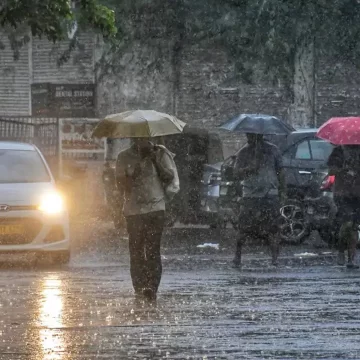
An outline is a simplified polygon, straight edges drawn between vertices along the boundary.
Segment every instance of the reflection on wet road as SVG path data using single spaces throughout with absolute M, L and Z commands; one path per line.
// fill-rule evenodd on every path
M 59 279 L 57 275 L 47 275 L 40 286 L 38 326 L 40 327 L 39 336 L 42 349 L 42 359 L 48 359 L 61 360 L 64 343 L 61 332 L 57 330 L 63 326 L 63 297 L 62 280 Z
M 165 271 L 157 308 L 137 304 L 133 298 L 126 255 L 115 257 L 110 253 L 101 257 L 84 253 L 74 259 L 70 266 L 62 269 L 51 268 L 35 269 L 2 269 L 0 279 L 0 359 L 16 360 L 20 359 L 53 360 L 84 359 L 207 359 L 360 359 L 360 316 L 359 299 L 360 273 L 347 271 L 332 265 L 332 260 L 314 259 L 308 265 L 299 261 L 283 262 L 279 269 L 271 269 L 266 262 L 248 261 L 242 272 L 229 267 L 231 256 L 203 255 L 185 256 L 167 255 L 164 266 Z

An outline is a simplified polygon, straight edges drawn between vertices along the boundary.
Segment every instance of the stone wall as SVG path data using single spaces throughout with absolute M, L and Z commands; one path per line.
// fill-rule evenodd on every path
M 100 117 L 110 113 L 114 113 L 134 109 L 156 109 L 159 111 L 172 112 L 173 93 L 172 88 L 171 46 L 165 43 L 155 41 L 142 43 L 138 42 L 120 56 L 116 67 L 116 71 L 105 74 L 97 84 L 97 94 L 98 112 Z
M 260 84 L 245 84 L 235 80 L 236 76 L 233 66 L 224 49 L 204 44 L 196 44 L 192 45 L 185 45 L 182 52 L 179 95 L 177 97 L 177 115 L 185 121 L 201 126 L 213 128 L 237 114 L 242 113 L 269 113 L 283 117 L 286 113 L 287 107 L 282 89 L 264 81 Z
M 211 49 L 198 45 L 184 45 L 179 55 L 180 56 L 179 69 L 179 86 L 176 98 L 176 114 L 185 121 L 195 125 L 202 126 L 211 127 L 221 119 L 222 114 L 220 95 L 218 91 L 219 84 L 226 80 L 227 76 L 231 73 L 231 66 L 228 62 L 224 51 L 215 48 Z M 231 101 L 232 105 L 238 101 Z
M 344 116 L 360 116 L 360 72 L 353 64 L 334 60 L 332 61 L 328 60 L 326 61 L 319 61 L 318 66 L 318 72 L 316 90 L 317 88 L 317 125 L 319 126 L 331 117 Z
M 271 84 L 264 78 L 259 77 L 255 83 L 250 85 L 237 80 L 234 70 L 223 49 L 208 45 L 196 45 L 183 46 L 180 74 L 180 85 L 179 94 L 176 98 L 177 104 L 177 115 L 181 118 L 190 123 L 211 128 L 215 127 L 238 113 L 265 113 L 275 115 L 296 126 L 297 117 L 293 117 L 291 101 L 284 88 L 279 85 Z M 315 111 L 315 123 L 310 119 L 304 122 L 305 126 L 319 126 L 331 117 L 336 116 L 360 116 L 360 73 L 354 65 L 343 61 L 325 59 L 318 54 L 315 92 L 316 96 Z

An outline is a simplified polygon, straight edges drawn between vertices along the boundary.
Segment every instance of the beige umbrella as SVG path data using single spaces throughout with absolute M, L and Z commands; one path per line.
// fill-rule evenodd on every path
M 133 111 L 127 111 L 122 113 L 109 115 L 97 125 L 93 131 L 93 136 L 100 138 L 106 137 L 109 138 L 120 138 L 143 137 L 156 137 L 181 133 L 186 124 L 175 117 L 167 114 L 151 110 L 137 110 Z

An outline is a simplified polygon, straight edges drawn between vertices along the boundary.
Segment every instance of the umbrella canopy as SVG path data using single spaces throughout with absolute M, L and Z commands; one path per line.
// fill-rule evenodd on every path
M 360 145 L 360 117 L 344 117 L 340 118 L 332 118 L 322 125 L 319 129 L 317 133 L 317 137 L 330 142 L 335 145 Z
M 276 117 L 268 115 L 258 114 L 240 114 L 227 122 L 220 126 L 221 129 L 237 132 L 246 133 L 250 133 L 268 135 L 286 135 L 295 130 L 290 126 Z
M 152 137 L 156 137 L 181 133 L 186 124 L 175 117 L 167 114 L 151 110 L 136 110 L 134 111 L 128 111 L 117 114 L 109 115 L 96 126 L 93 132 L 93 137 L 104 138 L 102 137 L 113 138 Z

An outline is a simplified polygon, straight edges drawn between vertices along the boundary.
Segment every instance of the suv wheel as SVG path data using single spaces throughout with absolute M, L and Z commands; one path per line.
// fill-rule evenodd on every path
M 280 234 L 282 241 L 291 244 L 301 244 L 306 238 L 309 234 L 309 227 L 306 221 L 305 216 L 305 210 L 302 203 L 296 200 L 288 200 L 281 210 L 281 215 Z

